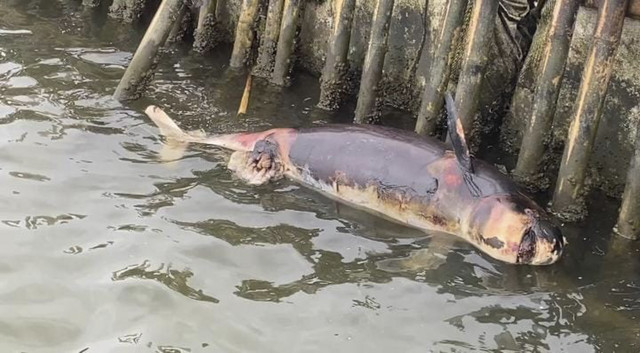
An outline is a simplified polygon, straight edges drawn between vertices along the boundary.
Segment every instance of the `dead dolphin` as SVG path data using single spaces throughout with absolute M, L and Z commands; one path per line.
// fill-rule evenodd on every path
M 240 133 L 208 136 L 185 132 L 165 113 L 159 107 L 149 106 L 145 111 L 169 140 L 215 145 L 234 150 L 227 166 L 241 178 L 252 184 L 261 184 L 278 178 L 285 177 L 316 189 L 337 200 L 386 217 L 397 222 L 429 232 L 434 231 L 449 233 L 461 237 L 495 259 L 514 264 L 547 265 L 556 262 L 563 252 L 564 240 L 558 227 L 553 224 L 545 211 L 520 191 L 516 184 L 490 164 L 472 158 L 468 152 L 460 122 L 453 108 L 453 101 L 447 97 L 449 130 L 454 151 L 449 150 L 438 140 L 423 137 L 412 132 L 371 125 L 329 125 L 302 129 L 282 128 L 252 133 Z

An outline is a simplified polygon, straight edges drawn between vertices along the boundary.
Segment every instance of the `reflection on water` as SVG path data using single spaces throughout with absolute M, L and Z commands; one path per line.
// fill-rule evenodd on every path
M 351 107 L 332 115 L 315 108 L 319 85 L 306 75 L 296 79 L 295 87 L 282 91 L 257 79 L 248 116 L 235 118 L 246 75 L 227 69 L 228 47 L 203 58 L 177 47 L 165 53 L 147 97 L 124 106 L 110 98 L 142 32 L 106 19 L 100 12 L 84 11 L 79 1 L 0 1 L 0 225 L 2 236 L 0 258 L 0 346 L 3 351 L 46 352 L 142 351 L 157 352 L 274 352 L 341 351 L 399 352 L 500 350 L 525 351 L 637 351 L 639 339 L 640 283 L 639 244 L 610 238 L 617 205 L 612 200 L 595 199 L 593 217 L 584 224 L 564 226 L 570 245 L 560 264 L 545 268 L 515 267 L 496 262 L 464 243 L 436 235 L 424 235 L 338 204 L 286 180 L 251 188 L 223 168 L 227 152 L 203 146 L 190 146 L 176 162 L 161 162 L 162 140 L 141 111 L 149 102 L 166 107 L 185 127 L 215 132 L 264 129 L 275 126 L 302 126 L 350 119 Z
M 114 272 L 111 279 L 115 281 L 131 278 L 151 279 L 161 283 L 169 288 L 178 292 L 193 300 L 206 301 L 218 304 L 219 300 L 203 293 L 202 290 L 195 290 L 187 285 L 187 279 L 193 276 L 193 272 L 186 270 L 182 271 L 171 269 L 170 265 L 161 264 L 157 269 L 152 270 L 148 270 L 151 265 L 147 260 L 138 265 L 133 265 Z

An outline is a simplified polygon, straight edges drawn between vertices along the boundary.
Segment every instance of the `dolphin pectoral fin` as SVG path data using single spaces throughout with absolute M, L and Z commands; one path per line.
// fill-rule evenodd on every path
M 441 254 L 433 249 L 428 248 L 412 251 L 408 257 L 387 259 L 381 260 L 376 263 L 376 266 L 381 270 L 394 273 L 403 272 L 420 272 L 428 270 L 432 270 L 437 268 L 446 262 L 446 256 Z
M 473 180 L 474 170 L 472 160 L 466 140 L 463 126 L 456 109 L 454 101 L 450 93 L 446 93 L 445 97 L 447 113 L 448 133 L 459 165 L 463 173 L 463 178 L 471 194 L 475 197 L 481 196 L 481 192 L 479 188 Z
M 407 272 L 416 273 L 428 270 L 432 270 L 436 269 L 445 263 L 447 256 L 452 250 L 457 248 L 457 245 L 460 240 L 450 234 L 434 231 L 429 236 L 430 240 L 427 247 L 411 251 L 410 255 L 407 257 L 387 259 L 379 261 L 376 264 L 379 269 L 390 272 Z
M 465 172 L 472 173 L 474 172 L 470 154 L 466 140 L 464 130 L 456 109 L 454 100 L 449 92 L 445 96 L 447 115 L 448 131 L 455 154 L 458 162 Z

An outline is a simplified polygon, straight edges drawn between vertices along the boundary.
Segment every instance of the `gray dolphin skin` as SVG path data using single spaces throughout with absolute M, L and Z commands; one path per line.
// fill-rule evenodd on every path
M 282 128 L 252 133 L 239 133 L 207 136 L 183 131 L 167 114 L 158 107 L 150 106 L 145 111 L 167 139 L 184 143 L 199 143 L 219 146 L 233 151 L 227 165 L 238 177 L 251 184 L 261 184 L 284 177 L 317 190 L 334 199 L 405 225 L 429 232 L 437 231 L 454 235 L 466 240 L 491 257 L 512 264 L 546 265 L 554 263 L 561 257 L 565 244 L 562 234 L 545 211 L 521 192 L 515 183 L 490 164 L 474 159 L 469 155 L 461 126 L 453 108 L 452 102 L 448 97 L 449 123 L 452 143 L 455 151 L 449 150 L 438 140 L 424 137 L 408 131 L 371 125 L 330 125 L 301 129 Z

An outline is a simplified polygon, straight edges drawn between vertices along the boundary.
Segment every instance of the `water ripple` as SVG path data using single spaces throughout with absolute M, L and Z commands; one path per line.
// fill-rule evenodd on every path
M 151 266 L 150 261 L 146 260 L 140 264 L 132 265 L 112 273 L 112 281 L 119 281 L 134 278 L 153 280 L 164 285 L 168 288 L 177 292 L 189 298 L 199 301 L 204 301 L 214 303 L 219 303 L 219 300 L 211 296 L 204 294 L 201 290 L 197 290 L 191 287 L 187 284 L 187 280 L 193 276 L 193 272 L 187 269 L 181 271 L 171 268 L 171 265 L 160 264 L 156 269 L 150 269 Z
M 74 220 L 79 219 L 84 219 L 87 215 L 73 214 L 62 214 L 57 216 L 28 216 L 23 220 L 1 220 L 6 225 L 12 227 L 23 227 L 30 230 L 34 230 L 39 228 L 43 226 L 53 226 L 57 225 L 66 224 Z
M 49 177 L 42 175 L 32 173 L 22 172 L 13 171 L 8 174 L 14 177 L 27 180 L 31 180 L 40 182 L 44 182 L 52 180 Z

